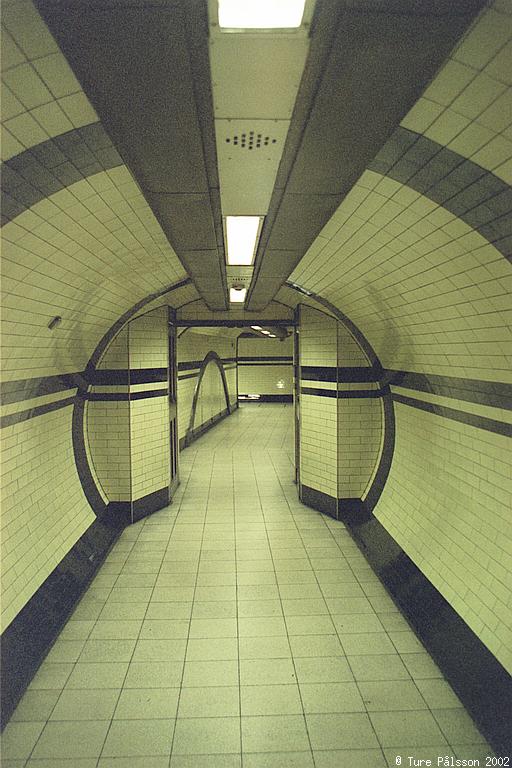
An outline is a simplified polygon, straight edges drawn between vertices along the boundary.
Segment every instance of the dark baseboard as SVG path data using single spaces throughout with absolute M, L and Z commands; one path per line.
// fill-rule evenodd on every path
M 169 505 L 170 501 L 169 496 L 169 487 L 165 485 L 165 487 L 132 502 L 132 522 L 136 522 L 141 519 Z
M 124 525 L 128 525 L 132 523 L 131 514 L 131 503 L 128 501 L 110 501 L 107 505 L 108 512 L 112 518 L 122 521 Z
M 302 501 L 313 508 L 331 515 L 337 501 L 340 519 L 345 522 L 352 536 L 372 567 L 393 597 L 403 614 L 436 662 L 483 734 L 499 756 L 512 754 L 512 678 L 478 637 L 414 563 L 377 519 L 365 509 L 364 502 L 357 500 L 337 499 L 302 486 Z
M 238 408 L 238 403 L 232 404 L 227 408 L 201 425 L 191 431 L 189 430 L 185 436 L 186 437 L 181 438 L 179 444 L 181 450 L 187 447 L 200 437 L 203 435 L 232 413 Z
M 47 578 L 2 634 L 1 641 L 2 664 L 1 669 L 1 728 L 5 726 L 22 696 L 79 600 L 83 595 L 110 550 L 124 528 L 124 522 L 107 513 L 101 520 L 96 519 Z
M 301 484 L 299 487 L 299 496 L 301 501 L 314 509 L 337 519 L 337 499 L 329 495 L 317 490 Z
M 247 395 L 239 395 L 238 400 L 240 402 L 247 403 L 251 402 L 258 403 L 268 403 L 272 402 L 281 403 L 293 403 L 293 394 L 260 394 L 258 398 L 253 398 Z

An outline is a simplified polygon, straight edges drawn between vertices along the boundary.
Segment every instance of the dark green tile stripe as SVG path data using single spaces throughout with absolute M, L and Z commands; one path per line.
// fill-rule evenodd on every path
M 100 172 L 122 165 L 122 159 L 99 121 L 78 129 L 74 129 L 39 144 L 2 163 L 1 170 L 2 216 L 2 225 L 12 220 L 38 202 L 78 181 Z
M 478 415 L 455 409 L 442 405 L 432 403 L 401 395 L 394 393 L 392 396 L 393 401 L 399 403 L 433 414 L 437 415 L 471 426 L 508 437 L 512 437 L 512 424 L 492 419 Z
M 75 396 L 66 398 L 50 403 L 38 406 L 11 414 L 0 417 L 0 429 L 2 429 L 28 420 L 69 406 L 74 404 L 76 400 Z
M 512 188 L 504 181 L 475 163 L 421 134 L 399 127 L 376 156 L 368 168 L 408 186 L 440 205 L 469 225 L 497 248 L 505 257 L 510 258 L 512 254 Z

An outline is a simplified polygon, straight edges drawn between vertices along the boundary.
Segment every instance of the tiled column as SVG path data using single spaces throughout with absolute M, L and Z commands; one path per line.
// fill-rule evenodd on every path
M 345 518 L 366 514 L 364 503 L 376 472 L 381 451 L 383 415 L 378 379 L 380 374 L 351 333 L 338 319 L 311 307 L 303 306 L 300 312 L 299 328 L 300 344 L 300 491 L 303 502 L 334 516 Z

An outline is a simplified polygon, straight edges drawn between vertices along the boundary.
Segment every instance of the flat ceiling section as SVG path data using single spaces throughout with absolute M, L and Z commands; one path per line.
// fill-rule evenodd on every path
M 433 0 L 424 0 L 420 3 L 391 2 L 385 9 L 381 3 L 318 0 L 310 45 L 310 51 L 268 213 L 262 232 L 255 263 L 255 273 L 246 304 L 250 310 L 261 310 L 278 290 L 282 282 L 282 270 L 276 263 L 280 248 L 287 252 L 287 267 L 293 269 L 368 165 L 416 101 L 485 1 L 455 0 L 449 4 Z M 298 253 L 296 264 L 290 264 L 289 250 Z
M 213 109 L 208 58 L 208 21 L 205 3 L 200 0 L 169 0 L 164 3 L 134 3 L 121 0 L 104 0 L 100 3 L 51 3 L 39 0 L 37 6 L 64 53 L 117 149 L 135 177 L 173 247 L 212 309 L 226 309 L 223 243 L 213 123 Z M 207 292 L 199 287 L 191 263 L 190 252 L 205 250 L 217 261 Z
M 232 118 L 291 119 L 297 92 L 299 87 L 308 49 L 308 39 L 302 30 L 287 36 L 270 34 L 252 36 L 246 33 L 226 33 L 218 32 L 211 35 L 210 50 L 215 118 Z
M 224 215 L 264 215 L 268 209 L 289 125 L 287 120 L 234 119 L 215 121 L 219 167 L 221 203 Z

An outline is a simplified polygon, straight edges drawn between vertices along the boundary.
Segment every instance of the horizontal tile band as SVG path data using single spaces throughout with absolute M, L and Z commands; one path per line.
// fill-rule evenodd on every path
M 293 363 L 293 356 L 238 356 L 238 363 L 263 362 L 272 362 Z
M 379 389 L 371 390 L 347 390 L 325 389 L 309 387 L 301 387 L 300 391 L 301 394 L 341 399 L 376 398 L 383 397 L 387 392 L 384 390 Z
M 203 364 L 203 360 L 195 360 L 193 361 L 188 361 L 178 362 L 177 368 L 178 372 L 197 369 L 201 368 Z M 220 362 L 223 364 L 236 363 L 236 358 L 220 358 Z
M 32 399 L 38 397 L 53 394 L 76 387 L 85 386 L 85 381 L 83 372 L 73 372 L 56 375 L 43 377 L 37 377 L 11 381 L 2 382 L 0 385 L 0 401 L 5 405 Z
M 507 423 L 463 411 L 401 395 L 394 393 L 392 396 L 393 401 L 421 410 L 453 420 L 471 426 L 508 437 L 512 437 L 512 424 Z
M 281 367 L 286 366 L 291 367 L 293 362 L 284 360 L 282 361 L 265 361 L 239 362 L 238 365 L 240 367 L 276 367 Z
M 199 375 L 199 370 L 195 371 L 197 372 L 187 374 L 179 375 L 177 376 L 178 381 L 181 381 L 189 379 L 197 378 Z
M 22 411 L 4 416 L 0 418 L 0 429 L 8 427 L 13 425 L 69 406 L 75 403 L 75 396 L 64 398 L 64 399 L 38 406 Z
M 300 366 L 300 378 L 310 381 L 317 381 L 347 383 L 364 383 L 377 382 L 381 379 L 383 372 L 380 367 L 338 366 Z
M 168 377 L 168 370 L 165 366 L 161 368 L 123 369 L 96 369 L 86 371 L 84 375 L 88 384 L 92 386 L 103 385 L 126 384 L 138 384 L 166 382 Z
M 103 402 L 114 401 L 129 401 L 152 398 L 166 396 L 168 395 L 168 388 L 165 389 L 151 390 L 139 392 L 114 392 L 88 393 L 78 396 L 85 400 Z
M 504 382 L 496 382 L 473 379 L 465 379 L 454 377 L 394 370 L 385 370 L 386 383 L 411 389 L 483 405 L 512 410 L 512 385 Z

